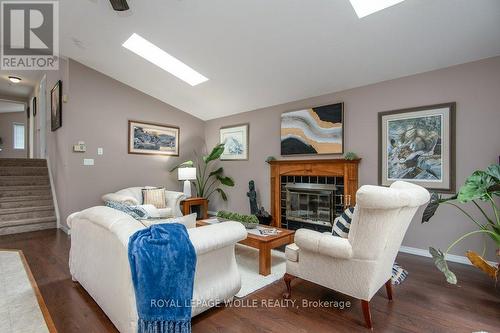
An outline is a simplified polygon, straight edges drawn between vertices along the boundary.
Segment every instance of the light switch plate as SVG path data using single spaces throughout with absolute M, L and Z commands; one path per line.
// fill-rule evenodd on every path
M 93 166 L 94 164 L 94 159 L 84 159 L 83 161 L 83 165 L 88 166 Z
M 97 151 L 98 156 L 99 155 L 103 155 L 103 148 L 98 148 Z

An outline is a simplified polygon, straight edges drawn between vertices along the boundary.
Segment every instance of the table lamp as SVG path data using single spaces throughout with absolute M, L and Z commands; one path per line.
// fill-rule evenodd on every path
M 181 167 L 183 168 L 178 168 L 178 180 L 183 181 L 184 181 L 184 189 L 183 191 L 187 198 L 191 197 L 191 182 L 192 180 L 196 180 L 196 168 L 192 167 Z

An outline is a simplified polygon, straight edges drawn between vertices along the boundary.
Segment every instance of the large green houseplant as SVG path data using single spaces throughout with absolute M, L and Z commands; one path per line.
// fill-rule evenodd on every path
M 181 167 L 196 167 L 196 182 L 195 180 L 196 196 L 208 199 L 214 194 L 218 193 L 224 201 L 227 201 L 227 195 L 221 187 L 224 186 L 233 187 L 235 183 L 231 177 L 225 176 L 223 167 L 215 168 L 215 162 L 219 160 L 224 150 L 224 144 L 217 144 L 208 155 L 199 156 L 197 153 L 194 160 L 186 161 L 176 166 L 169 171 L 172 172 Z
M 457 195 L 449 198 L 444 198 L 435 193 L 431 193 L 431 199 L 423 214 L 422 223 L 428 222 L 435 213 L 439 206 L 444 204 L 453 206 L 459 210 L 477 226 L 477 230 L 472 231 L 460 237 L 450 245 L 444 253 L 441 250 L 430 247 L 429 251 L 433 258 L 436 266 L 445 276 L 448 283 L 457 284 L 457 279 L 455 275 L 448 267 L 446 260 L 447 253 L 458 243 L 467 237 L 476 234 L 483 234 L 489 236 L 493 241 L 497 248 L 496 256 L 500 256 L 500 211 L 495 200 L 500 194 L 500 164 L 494 164 L 489 166 L 486 170 L 480 170 L 476 171 L 466 179 L 465 183 L 460 189 Z M 480 255 L 472 251 L 467 251 L 466 254 L 472 264 L 480 269 L 497 281 L 500 273 L 500 265 L 495 266 L 490 264 L 481 257 L 485 255 Z M 481 217 L 479 219 L 474 217 L 459 204 L 472 203 L 476 208 Z M 488 215 L 486 211 L 478 204 L 478 200 L 489 203 L 493 212 L 493 216 Z

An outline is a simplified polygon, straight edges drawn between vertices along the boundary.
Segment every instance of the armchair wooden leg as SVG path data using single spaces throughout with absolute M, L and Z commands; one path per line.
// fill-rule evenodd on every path
M 369 301 L 361 300 L 362 309 L 366 325 L 367 328 L 372 329 L 373 329 L 372 323 L 370 310 L 369 305 Z
M 283 278 L 283 279 L 286 285 L 287 291 L 283 294 L 283 298 L 285 299 L 289 299 L 291 296 L 291 281 L 297 277 L 287 273 L 286 272 Z
M 392 283 L 391 279 L 389 279 L 385 284 L 387 294 L 389 301 L 391 301 L 393 300 Z

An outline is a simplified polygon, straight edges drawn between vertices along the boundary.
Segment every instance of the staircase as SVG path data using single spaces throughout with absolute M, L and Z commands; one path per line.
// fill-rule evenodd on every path
M 56 228 L 57 224 L 46 160 L 36 159 L 0 159 L 0 235 L 10 234 L 33 231 L 52 228 Z

